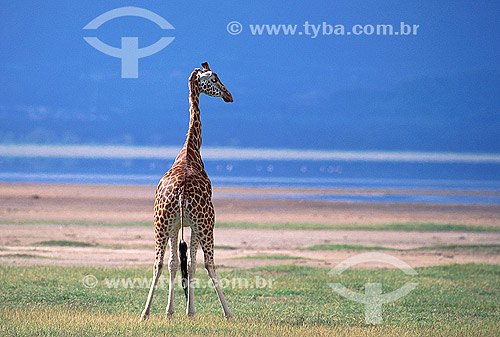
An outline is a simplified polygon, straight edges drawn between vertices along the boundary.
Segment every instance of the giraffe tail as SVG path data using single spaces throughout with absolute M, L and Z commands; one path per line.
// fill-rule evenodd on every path
M 187 300 L 188 294 L 188 280 L 187 259 L 187 248 L 188 250 L 187 243 L 184 241 L 180 241 L 179 246 L 180 265 L 182 282 L 182 286 Z
M 187 301 L 188 295 L 188 281 L 187 258 L 187 251 L 188 247 L 186 241 L 185 243 L 183 234 L 184 222 L 184 211 L 185 203 L 184 194 L 185 193 L 181 192 L 180 199 L 180 207 L 181 229 L 181 240 L 179 244 L 179 253 L 180 263 L 181 275 L 182 285 L 185 295 Z

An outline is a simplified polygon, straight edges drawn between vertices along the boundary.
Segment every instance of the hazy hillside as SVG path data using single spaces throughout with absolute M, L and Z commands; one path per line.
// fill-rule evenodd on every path
M 205 145 L 253 147 L 276 147 L 367 150 L 416 150 L 490 152 L 500 152 L 500 72 L 484 72 L 425 78 L 403 83 L 386 90 L 359 88 L 318 92 L 299 97 L 281 97 L 267 107 L 255 97 L 240 92 L 234 105 L 224 104 L 217 99 L 205 98 L 201 101 Z M 103 80 L 98 93 L 87 98 L 69 99 L 73 107 L 49 99 L 25 103 L 14 97 L 11 102 L 0 106 L 0 143 L 41 143 L 167 145 L 182 144 L 187 129 L 188 117 L 187 90 L 184 79 L 178 79 L 181 84 L 176 90 L 177 98 L 172 94 L 161 96 L 162 90 L 145 88 L 137 92 L 124 92 Z M 117 100 L 122 106 L 114 106 Z

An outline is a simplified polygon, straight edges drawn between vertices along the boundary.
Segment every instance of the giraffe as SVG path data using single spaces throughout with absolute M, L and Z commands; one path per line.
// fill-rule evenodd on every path
M 215 220 L 215 213 L 211 198 L 212 194 L 211 182 L 205 170 L 200 151 L 202 141 L 201 134 L 201 125 L 199 105 L 199 95 L 203 93 L 215 97 L 221 97 L 224 102 L 233 102 L 233 97 L 219 79 L 216 73 L 212 72 L 207 62 L 201 64 L 203 69 L 196 68 L 189 77 L 189 88 L 190 118 L 189 127 L 185 143 L 170 169 L 161 179 L 157 187 L 154 209 L 155 247 L 155 259 L 153 269 L 153 278 L 144 311 L 141 316 L 141 320 L 146 319 L 149 315 L 150 308 L 156 285 L 162 272 L 164 257 L 168 242 L 170 251 L 168 266 L 170 274 L 168 303 L 166 311 L 167 317 L 174 313 L 174 282 L 179 263 L 177 248 L 178 234 L 181 229 L 181 241 L 179 245 L 179 249 L 181 260 L 181 271 L 183 275 L 183 286 L 187 301 L 186 313 L 190 316 L 195 314 L 194 299 L 194 281 L 196 266 L 196 254 L 199 244 L 203 250 L 205 268 L 214 286 L 226 318 L 233 318 L 224 296 L 216 275 L 214 260 L 214 244 L 213 231 Z M 187 267 L 185 266 L 187 246 L 183 239 L 183 227 L 186 220 L 192 230 Z

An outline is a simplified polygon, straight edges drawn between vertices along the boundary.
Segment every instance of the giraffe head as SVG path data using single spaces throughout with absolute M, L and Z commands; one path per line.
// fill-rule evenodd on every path
M 226 102 L 234 102 L 231 94 L 222 83 L 218 77 L 217 74 L 211 71 L 207 62 L 202 63 L 203 69 L 198 71 L 197 75 L 197 79 L 200 91 L 200 92 L 213 97 L 221 97 Z

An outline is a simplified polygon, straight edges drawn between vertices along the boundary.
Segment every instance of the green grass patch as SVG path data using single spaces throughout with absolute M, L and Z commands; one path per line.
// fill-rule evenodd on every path
M 480 252 L 484 252 L 493 253 L 500 252 L 500 244 L 455 244 L 443 245 L 425 246 L 414 248 L 405 249 L 401 249 L 379 246 L 354 245 L 346 244 L 322 244 L 303 248 L 301 249 L 306 250 L 381 250 L 404 251 L 426 250 L 449 251 L 457 251 Z
M 414 222 L 402 223 L 380 224 L 325 224 L 303 223 L 275 224 L 250 223 L 242 222 L 219 222 L 214 225 L 218 228 L 258 229 L 274 229 L 281 230 L 285 229 L 306 230 L 383 230 L 406 231 L 452 231 L 475 232 L 500 232 L 500 227 L 476 225 L 471 225 L 448 223 L 428 223 Z M 31 221 L 12 221 L 0 223 L 0 225 L 11 224 L 27 225 L 34 224 L 61 225 L 76 225 L 99 226 L 132 226 L 153 227 L 152 222 L 123 222 L 115 223 L 93 222 L 53 222 Z
M 282 254 L 257 254 L 255 255 L 250 255 L 241 257 L 237 257 L 233 259 L 249 259 L 268 260 L 301 260 L 299 259 L 306 260 L 310 260 L 307 258 Z
M 344 228 L 347 229 L 355 229 L 378 230 L 412 231 L 437 231 L 439 232 L 444 231 L 473 232 L 500 232 L 500 227 L 487 226 L 475 225 L 469 225 L 449 223 L 430 223 L 411 222 L 407 223 L 401 223 L 365 225 L 359 225 L 345 226 L 351 228 Z
M 304 230 L 382 230 L 405 231 L 453 231 L 476 232 L 500 232 L 500 227 L 473 225 L 442 223 L 403 223 L 381 224 L 345 224 L 341 225 L 325 224 L 296 223 L 286 224 L 271 224 L 249 223 L 217 223 L 215 227 L 222 228 L 257 229 L 274 229 L 281 230 L 285 229 Z
M 40 259 L 51 259 L 53 258 L 37 255 L 33 254 L 19 253 L 13 253 L 11 254 L 4 254 L 0 255 L 0 258 L 20 258 L 29 259 L 33 258 Z
M 217 249 L 233 250 L 237 250 L 238 248 L 238 247 L 226 245 L 215 245 L 214 248 Z
M 219 222 L 214 226 L 217 228 L 226 228 L 249 229 L 273 229 L 277 230 L 290 229 L 312 230 L 331 229 L 336 229 L 336 225 L 320 224 L 299 223 L 281 224 L 273 224 L 253 223 L 241 222 L 233 223 Z
M 328 275 L 329 269 L 293 265 L 217 271 L 229 305 L 236 318 L 233 322 L 224 320 L 216 295 L 205 272 L 198 271 L 195 293 L 196 316 L 188 319 L 185 314 L 185 300 L 178 282 L 174 302 L 177 312 L 170 320 L 164 318 L 168 289 L 168 271 L 165 270 L 154 297 L 150 320 L 137 323 L 147 296 L 151 272 L 151 267 L 121 268 L 43 266 L 0 266 L 0 336 L 26 336 L 30 335 L 63 336 L 146 336 L 160 335 L 191 336 L 211 335 L 224 336 L 412 336 L 497 336 L 500 329 L 500 266 L 468 264 L 417 268 L 418 275 L 408 276 L 398 270 L 347 270 L 339 275 Z M 384 305 L 382 313 L 383 321 L 381 325 L 366 325 L 363 305 L 349 300 L 335 293 L 327 284 L 332 282 L 341 284 L 353 291 L 363 294 L 366 282 L 382 282 L 384 294 L 396 290 L 407 282 L 415 282 L 419 285 L 405 297 Z M 83 281 L 92 274 L 98 282 L 94 288 L 86 288 Z M 248 279 L 248 287 L 236 286 L 242 284 L 232 280 Z
M 448 245 L 443 245 L 425 246 L 413 249 L 416 250 L 462 250 L 480 252 L 500 252 L 500 244 L 450 244 Z
M 71 247 L 94 247 L 97 245 L 89 243 L 80 241 L 60 240 L 49 240 L 47 241 L 41 241 L 33 243 L 32 245 L 37 246 L 52 246 Z
M 98 221 L 92 222 L 94 221 L 18 221 L 12 220 L 14 221 L 4 221 L 0 222 L 0 226 L 3 225 L 13 225 L 11 224 L 20 225 L 56 225 L 60 226 L 69 225 L 94 226 L 138 226 L 145 227 L 149 226 L 152 227 L 154 222 L 104 222 Z
M 396 250 L 388 247 L 378 246 L 355 245 L 345 244 L 319 244 L 321 245 L 316 245 L 308 247 L 303 248 L 303 250 Z

